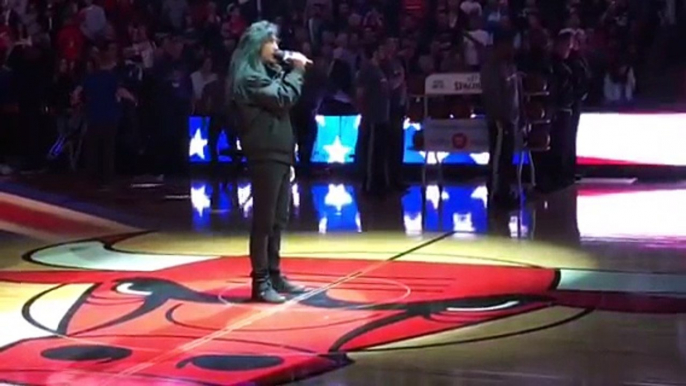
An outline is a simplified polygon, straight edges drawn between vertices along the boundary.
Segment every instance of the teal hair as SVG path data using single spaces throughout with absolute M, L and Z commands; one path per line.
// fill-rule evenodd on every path
M 266 73 L 265 66 L 261 59 L 261 51 L 263 44 L 272 39 L 276 39 L 278 35 L 278 27 L 274 24 L 267 21 L 258 21 L 249 26 L 240 39 L 232 56 L 228 72 L 227 80 L 228 84 L 227 91 L 234 95 L 240 91 L 236 89 L 241 80 L 239 79 L 252 74 Z

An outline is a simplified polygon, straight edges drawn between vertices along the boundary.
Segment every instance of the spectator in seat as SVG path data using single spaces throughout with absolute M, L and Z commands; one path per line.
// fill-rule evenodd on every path
M 190 78 L 193 90 L 193 103 L 195 112 L 200 112 L 198 103 L 202 99 L 203 91 L 207 84 L 217 80 L 218 76 L 213 70 L 213 62 L 212 58 L 208 56 L 202 62 L 200 68 L 191 74 Z
M 94 4 L 93 0 L 84 0 L 85 7 L 80 12 L 80 29 L 83 34 L 89 41 L 94 42 L 104 39 L 107 31 L 108 23 L 104 9 L 98 5 Z
M 164 18 L 166 23 L 172 30 L 179 31 L 183 29 L 185 20 L 185 17 L 188 13 L 190 9 L 187 0 L 164 0 L 162 4 L 162 14 Z
M 476 71 L 480 68 L 482 52 L 485 47 L 490 44 L 491 36 L 487 31 L 483 29 L 483 21 L 481 17 L 474 14 L 470 15 L 470 29 L 465 33 L 464 40 L 464 56 L 466 64 L 473 70 Z
M 227 28 L 230 36 L 237 40 L 241 36 L 247 27 L 247 23 L 242 15 L 239 7 L 232 4 L 227 9 L 229 14 L 226 22 L 226 26 L 221 28 Z
M 68 18 L 60 31 L 59 31 L 57 39 L 57 47 L 60 57 L 66 61 L 70 69 L 74 69 L 83 52 L 84 40 L 82 33 L 74 18 Z
M 475 15 L 481 17 L 483 13 L 483 9 L 481 4 L 476 0 L 465 0 L 460 4 L 460 9 L 466 14 L 470 16 Z
M 626 55 L 616 53 L 611 57 L 608 70 L 605 76 L 604 83 L 604 92 L 605 102 L 610 105 L 621 105 L 630 103 L 633 101 L 636 84 L 636 80 L 633 67 L 628 59 Z

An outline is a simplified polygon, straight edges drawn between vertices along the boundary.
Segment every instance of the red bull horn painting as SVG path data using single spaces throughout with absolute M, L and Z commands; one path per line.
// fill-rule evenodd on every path
M 43 270 L 0 272 L 1 282 L 55 285 L 23 304 L 23 318 L 47 336 L 17 340 L 0 351 L 0 379 L 19 385 L 54 385 L 56 377 L 86 384 L 121 384 L 116 381 L 126 376 L 126 385 L 149 384 L 152 380 L 177 385 L 276 384 L 353 364 L 346 354 L 364 350 L 374 350 L 387 345 L 437 333 L 469 327 L 554 306 L 578 308 L 569 321 L 599 310 L 633 313 L 672 313 L 686 310 L 686 300 L 669 294 L 686 292 L 686 283 L 678 277 L 533 267 L 393 261 L 378 262 L 355 259 L 326 259 L 326 270 L 316 269 L 325 261 L 308 258 L 288 258 L 284 264 L 292 279 L 313 289 L 279 307 L 248 303 L 248 261 L 238 256 L 158 256 L 118 251 L 116 242 L 125 238 L 97 239 L 61 244 L 32 252 L 25 258 L 37 265 L 52 266 Z M 55 326 L 44 325 L 35 317 L 34 308 L 53 293 L 71 285 L 84 285 L 82 294 L 63 312 Z M 55 269 L 55 267 L 78 265 L 84 269 Z M 493 335 L 483 339 L 503 338 Z

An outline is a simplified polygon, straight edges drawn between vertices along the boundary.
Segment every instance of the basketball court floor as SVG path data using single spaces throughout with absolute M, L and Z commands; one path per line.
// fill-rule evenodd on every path
M 346 182 L 301 182 L 293 187 L 293 222 L 283 248 L 284 266 L 290 278 L 311 288 L 309 292 L 278 306 L 248 303 L 247 232 L 251 208 L 249 183 L 218 183 L 201 179 L 164 188 L 143 184 L 107 192 L 94 192 L 60 181 L 0 181 L 0 384 L 5 385 L 345 385 L 536 385 L 633 386 L 686 385 L 686 184 L 652 185 L 626 182 L 587 182 L 537 201 L 520 212 L 489 220 L 485 206 L 485 189 L 480 183 L 411 189 L 407 194 L 381 202 L 365 200 Z

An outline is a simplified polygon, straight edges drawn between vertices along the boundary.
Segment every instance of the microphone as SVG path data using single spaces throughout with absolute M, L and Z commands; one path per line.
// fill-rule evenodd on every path
M 309 64 L 313 61 L 306 57 L 302 54 L 298 52 L 285 50 L 278 50 L 274 52 L 274 57 L 278 60 L 282 62 L 290 62 L 297 58 L 301 57 L 305 59 L 305 63 Z

